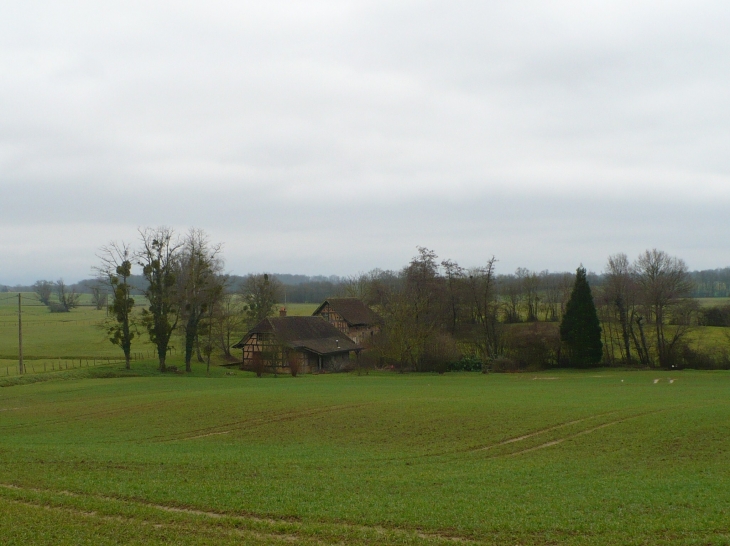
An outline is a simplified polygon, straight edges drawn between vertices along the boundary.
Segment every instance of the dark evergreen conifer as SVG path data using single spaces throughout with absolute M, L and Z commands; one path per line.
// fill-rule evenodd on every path
M 576 274 L 576 278 L 560 327 L 560 337 L 567 354 L 570 367 L 587 367 L 596 366 L 601 361 L 602 353 L 601 328 L 590 287 L 587 280 L 585 267 L 578 267 Z

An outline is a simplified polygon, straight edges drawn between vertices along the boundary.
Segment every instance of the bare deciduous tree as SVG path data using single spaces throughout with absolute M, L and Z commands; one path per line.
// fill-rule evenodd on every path
M 219 300 L 214 303 L 212 318 L 212 334 L 215 342 L 226 357 L 231 357 L 230 347 L 236 335 L 240 338 L 240 335 L 245 326 L 245 315 L 244 306 L 239 297 L 233 294 L 223 294 Z
M 50 306 L 50 300 L 54 287 L 54 283 L 50 281 L 44 280 L 40 280 L 33 284 L 34 291 L 37 295 L 40 301 L 45 305 Z
M 110 341 L 122 349 L 125 356 L 125 365 L 126 369 L 131 369 L 131 345 L 136 333 L 136 328 L 133 320 L 132 313 L 135 301 L 131 294 L 131 287 L 128 281 L 131 275 L 133 254 L 130 247 L 127 243 L 112 242 L 100 250 L 99 258 L 102 264 L 94 270 L 108 283 L 111 292 L 112 300 L 110 307 L 111 316 L 106 326 Z
M 148 301 L 148 307 L 142 311 L 142 320 L 147 330 L 150 340 L 156 347 L 161 372 L 166 371 L 166 359 L 169 348 L 169 341 L 179 321 L 179 300 L 177 293 L 176 273 L 178 268 L 179 251 L 182 245 L 171 228 L 162 226 L 153 228 L 139 229 L 142 246 L 137 255 L 139 265 L 148 284 L 144 291 Z
M 262 274 L 249 275 L 244 281 L 240 289 L 240 294 L 246 306 L 246 312 L 250 327 L 267 317 L 272 316 L 275 312 L 275 307 L 277 302 L 281 301 L 282 285 L 278 280 L 265 273 Z
M 515 274 L 521 286 L 521 291 L 523 295 L 523 299 L 525 306 L 525 314 L 527 322 L 534 322 L 538 320 L 539 288 L 539 277 L 534 273 L 525 268 L 518 268 Z
M 450 313 L 450 330 L 453 336 L 456 332 L 457 324 L 460 318 L 460 310 L 463 299 L 464 282 L 466 277 L 466 271 L 454 261 L 448 259 L 442 261 L 441 264 L 445 273 L 446 283 L 446 288 L 448 296 L 448 305 Z
M 59 310 L 66 312 L 70 312 L 74 308 L 78 306 L 80 295 L 76 293 L 75 288 L 69 291 L 68 287 L 64 283 L 63 279 L 59 279 L 55 284 L 55 287 L 58 300 Z
M 502 294 L 505 302 L 505 318 L 506 322 L 511 323 L 521 322 L 520 309 L 523 298 L 523 287 L 521 281 L 517 277 L 509 276 L 501 276 L 500 280 Z
M 92 304 L 94 304 L 96 310 L 103 310 L 107 306 L 108 302 L 108 294 L 100 283 L 95 283 L 90 286 Z
M 660 367 L 667 367 L 671 365 L 673 347 L 686 331 L 686 328 L 677 328 L 669 335 L 665 327 L 672 310 L 681 304 L 685 298 L 689 296 L 692 290 L 692 284 L 687 267 L 683 260 L 670 256 L 663 251 L 654 249 L 646 251 L 638 257 L 634 264 L 633 269 L 641 301 L 654 323 L 656 348 Z
M 475 329 L 474 341 L 484 361 L 496 358 L 502 354 L 503 346 L 502 326 L 499 322 L 499 305 L 495 269 L 496 259 L 493 255 L 484 266 L 470 270 L 469 275 L 468 291 L 471 304 L 472 313 Z
M 177 262 L 177 289 L 178 305 L 181 314 L 185 351 L 185 364 L 187 372 L 191 372 L 191 361 L 194 348 L 199 346 L 199 330 L 201 322 L 222 295 L 223 285 L 221 275 L 223 264 L 220 254 L 221 244 L 212 245 L 203 230 L 193 228 L 189 230 L 183 242 Z M 210 355 L 210 347 L 206 347 L 206 353 Z M 207 323 L 206 328 L 211 326 Z
M 604 291 L 606 302 L 610 309 L 614 309 L 619 323 L 621 339 L 620 351 L 626 363 L 632 363 L 631 342 L 635 335 L 633 328 L 635 320 L 636 286 L 627 254 L 620 253 L 609 256 L 605 271 L 606 279 Z M 642 346 L 637 351 L 640 360 L 645 364 L 646 354 Z M 607 326 L 611 328 L 611 320 L 606 320 Z

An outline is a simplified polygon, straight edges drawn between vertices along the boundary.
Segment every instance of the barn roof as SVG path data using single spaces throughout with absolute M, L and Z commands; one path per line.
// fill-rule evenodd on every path
M 294 316 L 290 317 L 271 317 L 264 319 L 251 329 L 242 340 L 232 347 L 241 348 L 253 333 L 270 333 L 275 335 L 280 341 L 293 348 L 301 348 L 322 355 L 348 352 L 361 349 L 356 343 L 320 316 Z
M 328 298 L 314 311 L 313 315 L 320 313 L 324 306 L 327 304 L 347 322 L 349 326 L 359 326 L 376 324 L 380 322 L 380 317 L 373 311 L 361 300 L 357 298 Z

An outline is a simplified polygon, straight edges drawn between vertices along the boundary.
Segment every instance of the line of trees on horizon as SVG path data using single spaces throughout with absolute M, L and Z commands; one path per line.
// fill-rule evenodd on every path
M 600 319 L 599 359 L 572 358 L 558 323 L 565 319 L 567 304 L 575 287 L 576 275 L 567 273 L 534 272 L 520 267 L 512 276 L 496 274 L 497 259 L 491 258 L 482 267 L 464 268 L 452 260 L 439 260 L 435 251 L 419 247 L 419 253 L 399 272 L 376 270 L 346 281 L 343 293 L 362 299 L 381 313 L 384 321 L 383 333 L 375 342 L 371 354 L 397 368 L 440 371 L 464 361 L 501 370 L 541 369 L 552 367 L 599 365 L 617 365 L 670 368 L 683 367 L 730 367 L 727 349 L 711 355 L 701 354 L 688 343 L 688 334 L 695 325 L 707 323 L 708 312 L 692 297 L 696 284 L 684 261 L 657 249 L 644 251 L 632 263 L 624 253 L 610 256 L 601 275 L 588 275 L 582 267 L 578 270 L 592 290 L 591 298 Z M 712 309 L 730 320 L 730 306 Z
M 230 348 L 246 330 L 265 317 L 274 314 L 278 303 L 320 302 L 331 296 L 359 297 L 383 317 L 383 327 L 367 353 L 372 364 L 402 370 L 491 369 L 508 371 L 563 366 L 620 365 L 673 368 L 700 364 L 704 367 L 726 366 L 727 354 L 700 355 L 687 341 L 687 335 L 695 325 L 730 326 L 730 305 L 701 308 L 693 298 L 698 294 L 724 295 L 730 285 L 730 268 L 691 273 L 683 261 L 657 249 L 645 251 L 632 262 L 624 253 L 610 256 L 603 271 L 597 275 L 578 268 L 579 276 L 587 285 L 600 322 L 600 359 L 577 359 L 558 323 L 565 322 L 566 307 L 576 287 L 576 274 L 518 269 L 512 274 L 499 274 L 494 256 L 478 267 L 466 268 L 449 259 L 440 259 L 433 250 L 419 246 L 417 255 L 399 271 L 377 269 L 352 277 L 314 277 L 257 273 L 245 277 L 226 274 L 221 244 L 213 244 L 203 230 L 193 228 L 181 235 L 164 226 L 139 229 L 137 244 L 114 242 L 100 249 L 95 279 L 69 286 L 62 281 L 38 281 L 31 288 L 53 312 L 68 312 L 79 304 L 79 293 L 90 293 L 93 306 L 109 311 L 105 327 L 110 341 L 122 349 L 129 365 L 134 338 L 144 332 L 156 348 L 161 370 L 167 370 L 167 354 L 176 336 L 185 347 L 185 369 L 190 372 L 192 359 L 209 363 L 213 350 L 232 360 Z M 145 303 L 138 306 L 134 296 L 143 294 Z
M 353 276 L 323 275 L 312 276 L 296 274 L 268 273 L 270 277 L 280 282 L 287 303 L 316 303 L 341 290 L 341 286 L 350 282 Z M 730 297 L 730 267 L 688 272 L 693 284 L 691 298 L 721 298 Z M 67 289 L 77 294 L 93 294 L 98 288 L 98 279 L 90 278 L 74 283 L 66 283 Z M 34 292 L 37 283 L 47 283 L 53 292 L 56 281 L 40 280 L 33 284 L 23 285 L 0 285 L 0 292 Z M 133 293 L 138 295 L 143 293 L 146 281 L 142 274 L 133 274 L 130 278 L 130 284 L 133 288 Z M 592 286 L 602 286 L 607 280 L 606 272 L 588 272 L 587 277 Z M 235 290 L 249 275 L 228 274 L 230 290 Z M 519 271 L 527 268 L 519 268 L 513 273 L 502 273 L 506 277 L 519 275 Z M 573 274 L 572 272 L 549 272 L 554 275 Z

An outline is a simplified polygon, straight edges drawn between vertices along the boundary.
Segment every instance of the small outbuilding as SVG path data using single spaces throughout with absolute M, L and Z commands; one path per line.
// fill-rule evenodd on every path
M 367 344 L 372 336 L 379 333 L 382 319 L 361 300 L 357 298 L 328 298 L 314 311 L 313 316 L 321 317 L 357 343 Z
M 321 370 L 340 370 L 345 368 L 351 363 L 351 355 L 357 357 L 362 348 L 345 334 L 320 316 L 282 316 L 263 319 L 246 334 L 233 348 L 243 349 L 241 368 L 254 371 L 261 369 L 271 370 L 279 372 L 288 372 L 295 365 L 299 373 L 305 373 Z

